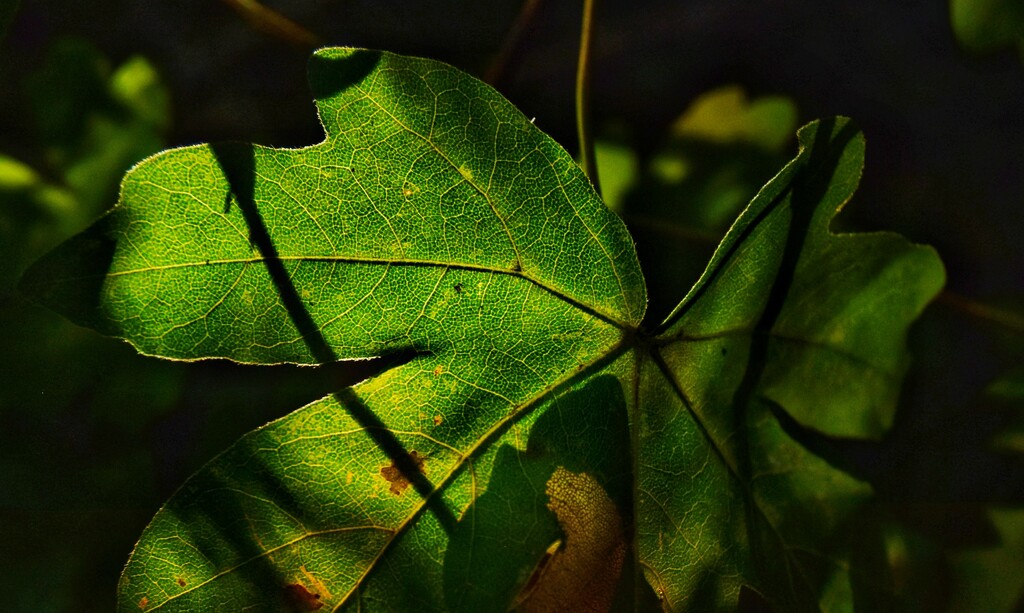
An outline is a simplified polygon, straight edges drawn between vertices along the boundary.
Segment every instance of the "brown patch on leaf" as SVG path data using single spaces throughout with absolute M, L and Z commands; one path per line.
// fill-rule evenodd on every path
M 285 598 L 294 610 L 302 612 L 318 610 L 324 606 L 320 599 L 320 595 L 310 591 L 303 585 L 299 583 L 285 585 Z
M 400 468 L 393 463 L 380 469 L 381 476 L 391 484 L 389 490 L 393 495 L 400 495 L 410 486 L 410 481 Z M 419 473 L 425 474 L 425 456 L 420 455 L 417 451 L 413 450 L 408 454 Z
M 547 506 L 554 514 L 564 534 L 564 546 L 552 545 L 518 598 L 518 611 L 529 613 L 577 612 L 604 613 L 610 610 L 626 553 L 626 542 L 620 514 L 614 503 L 596 480 L 586 473 L 575 474 L 559 466 L 547 482 L 546 492 L 550 501 Z
M 149 604 L 148 597 L 144 596 L 143 596 L 140 600 L 138 604 L 139 609 L 140 609 L 144 610 L 148 605 Z
M 183 578 L 179 577 L 176 581 L 179 586 L 184 588 L 187 584 L 186 580 Z
M 433 371 L 433 376 L 437 376 L 441 375 L 444 371 L 443 367 L 439 365 Z
M 435 414 L 433 418 L 433 423 L 435 427 L 440 425 L 443 421 L 443 417 L 439 414 Z

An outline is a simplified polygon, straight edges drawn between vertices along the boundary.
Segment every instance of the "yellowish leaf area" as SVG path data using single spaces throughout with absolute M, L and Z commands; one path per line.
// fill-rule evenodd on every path
M 621 517 L 614 503 L 596 480 L 586 473 L 573 473 L 559 466 L 547 482 L 546 492 L 550 500 L 547 506 L 554 514 L 564 534 L 563 546 L 538 570 L 532 588 L 528 585 L 517 610 L 523 613 L 536 613 L 560 611 L 589 612 L 605 612 L 610 609 L 615 593 L 626 552 L 626 546 Z

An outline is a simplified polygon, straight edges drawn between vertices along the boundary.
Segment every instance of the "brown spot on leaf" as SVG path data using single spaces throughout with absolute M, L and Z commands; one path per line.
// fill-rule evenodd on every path
M 140 600 L 138 604 L 138 607 L 143 610 L 147 607 L 149 603 L 148 598 L 149 597 L 143 596 Z
M 439 414 L 433 416 L 433 423 L 435 427 L 440 425 L 443 421 L 443 417 Z
M 187 584 L 186 580 L 183 578 L 179 577 L 176 581 L 179 586 L 184 588 Z
M 381 476 L 391 484 L 389 490 L 393 495 L 400 495 L 410 486 L 410 481 L 400 468 L 393 463 L 380 469 Z M 420 455 L 417 451 L 413 450 L 408 454 L 418 472 L 425 474 L 425 456 Z
M 444 371 L 443 367 L 439 365 L 433 371 L 433 376 L 437 376 L 441 375 Z
M 302 612 L 318 610 L 324 606 L 320 599 L 320 595 L 310 591 L 303 585 L 299 583 L 285 585 L 285 595 L 286 599 L 293 610 Z
M 548 507 L 554 514 L 564 534 L 564 546 L 550 548 L 528 584 L 530 591 L 519 595 L 521 604 L 518 610 L 527 613 L 542 613 L 560 611 L 603 613 L 610 609 L 626 554 L 626 542 L 620 514 L 615 504 L 596 480 L 586 473 L 575 474 L 559 466 L 547 482 Z

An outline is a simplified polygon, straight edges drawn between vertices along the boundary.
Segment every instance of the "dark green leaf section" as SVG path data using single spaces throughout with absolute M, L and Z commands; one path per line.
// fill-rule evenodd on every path
M 304 325 L 317 329 L 336 357 L 367 357 L 405 346 L 435 352 L 438 336 L 429 332 L 429 307 L 464 289 L 479 297 L 494 276 L 514 277 L 573 306 L 626 326 L 640 322 L 646 302 L 631 240 L 621 222 L 605 209 L 570 157 L 494 91 L 455 69 L 433 62 L 368 51 L 326 49 L 312 58 L 310 76 L 327 139 L 320 145 L 294 151 L 243 145 L 194 147 L 166 152 L 142 163 L 125 178 L 119 204 L 106 218 L 28 271 L 24 291 L 84 324 L 129 340 L 144 353 L 184 359 L 227 357 L 244 362 L 325 361 L 306 345 Z M 294 293 L 309 314 L 308 322 L 297 321 L 287 293 Z M 477 274 L 457 287 L 446 272 L 457 269 Z
M 863 164 L 864 137 L 845 118 L 804 127 L 799 134 L 802 153 L 762 190 L 727 235 L 702 277 L 665 324 L 662 338 L 668 341 L 713 341 L 733 336 L 764 338 L 764 367 L 759 384 L 767 395 L 804 424 L 834 435 L 878 437 L 891 423 L 900 384 L 906 365 L 905 338 L 907 327 L 944 284 L 944 270 L 934 250 L 889 233 L 835 235 L 829 232 L 829 223 L 854 192 Z M 827 406 L 818 401 L 829 397 Z
M 752 202 L 726 236 L 699 282 L 667 320 L 641 373 L 638 490 L 638 547 L 642 565 L 670 608 L 696 611 L 732 605 L 742 585 L 749 585 L 782 610 L 811 610 L 841 582 L 848 592 L 858 569 L 849 567 L 839 533 L 853 511 L 869 497 L 871 488 L 819 458 L 792 438 L 794 428 L 847 437 L 878 437 L 890 425 L 905 364 L 905 329 L 943 285 L 944 271 L 934 251 L 889 234 L 833 235 L 828 224 L 856 188 L 863 161 L 863 137 L 845 118 L 810 124 L 799 132 L 801 152 Z

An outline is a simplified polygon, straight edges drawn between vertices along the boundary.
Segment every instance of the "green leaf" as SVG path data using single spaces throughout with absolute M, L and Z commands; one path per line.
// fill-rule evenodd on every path
M 571 157 L 492 89 L 445 64 L 372 51 L 324 48 L 310 62 L 310 78 L 327 138 L 319 145 L 293 150 L 244 145 L 204 145 L 168 151 L 143 162 L 126 176 L 117 208 L 40 261 L 23 277 L 22 290 L 83 324 L 128 340 L 142 352 L 182 360 L 218 357 L 253 363 L 318 363 L 400 352 L 407 361 L 366 382 L 323 398 L 246 436 L 189 480 L 146 528 L 121 578 L 121 610 L 506 610 L 550 610 L 557 600 L 570 609 L 651 608 L 694 610 L 735 607 L 744 587 L 782 610 L 801 610 L 882 589 L 853 556 L 842 530 L 871 496 L 870 487 L 813 452 L 813 436 L 878 437 L 890 423 L 905 361 L 905 329 L 944 282 L 935 252 L 887 234 L 833 236 L 828 223 L 857 185 L 864 140 L 845 118 L 811 124 L 800 131 L 801 152 L 753 201 L 728 233 L 701 279 L 667 321 L 651 333 L 640 328 L 647 297 L 632 241 L 619 219 L 604 207 Z

